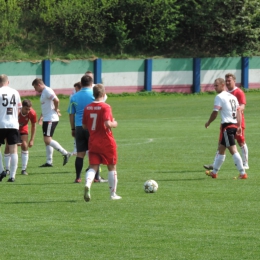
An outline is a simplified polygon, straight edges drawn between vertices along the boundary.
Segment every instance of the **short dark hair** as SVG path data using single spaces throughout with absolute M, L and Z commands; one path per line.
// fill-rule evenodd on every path
M 81 86 L 81 82 L 78 82 L 74 84 L 74 87 L 78 87 L 78 89 L 81 89 L 82 85 Z
M 88 86 L 92 86 L 93 82 L 92 77 L 91 77 L 87 75 L 83 75 L 81 79 L 81 83 L 82 87 Z
M 43 80 L 39 78 L 37 78 L 33 80 L 32 85 L 33 86 L 35 86 L 39 84 L 44 84 Z
M 32 104 L 30 100 L 28 99 L 26 99 L 22 101 L 22 106 L 25 107 L 25 106 L 28 107 L 32 107 Z

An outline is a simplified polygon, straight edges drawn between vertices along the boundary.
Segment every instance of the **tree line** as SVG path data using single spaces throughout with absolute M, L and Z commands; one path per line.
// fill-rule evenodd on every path
M 260 54 L 260 4 L 259 0 L 137 0 L 0 0 L 1 22 L 0 30 L 1 34 L 0 43 L 2 49 L 7 49 L 11 46 L 36 50 L 47 49 L 50 56 L 54 49 L 72 49 L 86 51 L 104 51 L 109 54 L 124 53 L 136 55 L 145 54 L 162 55 L 178 57 L 189 56 L 247 56 Z

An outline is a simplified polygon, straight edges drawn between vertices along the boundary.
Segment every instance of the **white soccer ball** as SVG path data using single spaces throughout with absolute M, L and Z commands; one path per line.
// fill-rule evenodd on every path
M 158 185 L 156 181 L 152 180 L 147 180 L 144 184 L 144 191 L 147 193 L 155 193 L 158 189 Z

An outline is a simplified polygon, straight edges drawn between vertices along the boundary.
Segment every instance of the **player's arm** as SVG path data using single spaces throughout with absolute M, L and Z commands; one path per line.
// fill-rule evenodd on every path
M 208 128 L 211 123 L 217 118 L 218 112 L 219 111 L 213 111 L 210 116 L 209 120 L 205 123 L 205 127 Z
M 239 135 L 243 134 L 242 133 L 241 124 L 241 117 L 242 119 L 241 113 L 241 109 L 242 108 L 238 107 L 237 112 L 237 128 L 238 126 L 236 134 Z
M 61 116 L 59 108 L 59 101 L 58 97 L 56 97 L 53 99 L 54 107 L 55 112 L 56 111 L 59 116 Z
M 31 133 L 30 140 L 28 144 L 29 147 L 32 147 L 34 143 L 35 136 L 36 130 L 36 123 L 31 123 Z
M 117 121 L 113 120 L 114 121 L 108 120 L 107 119 L 104 123 L 107 128 L 116 128 L 118 124 Z
M 71 133 L 74 138 L 75 136 L 75 114 L 69 114 L 69 119 L 71 127 Z
M 38 124 L 41 125 L 42 125 L 42 123 L 43 117 L 41 112 L 39 119 L 38 120 Z
M 234 96 L 236 96 L 239 103 L 240 108 L 241 110 L 241 114 L 245 113 L 244 112 L 244 111 L 246 104 L 246 99 L 245 94 L 241 89 L 241 91 L 237 93 L 238 94 Z
M 241 113 L 244 113 L 245 105 L 246 104 L 239 104 Z

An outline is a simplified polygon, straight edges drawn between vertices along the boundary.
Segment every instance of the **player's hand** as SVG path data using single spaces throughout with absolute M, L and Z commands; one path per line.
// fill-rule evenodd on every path
M 28 144 L 28 146 L 29 148 L 33 146 L 34 142 L 33 140 L 30 140 Z
M 243 128 L 239 127 L 237 129 L 236 135 L 237 135 L 241 136 L 242 134 L 242 129 Z
M 113 120 L 113 126 L 115 129 L 118 125 L 117 121 Z
M 56 111 L 58 115 L 58 116 L 62 116 L 59 109 L 56 110 L 58 111 Z
M 210 124 L 209 125 L 208 120 L 205 124 L 205 128 L 208 128 Z
M 40 125 L 44 124 L 43 123 L 43 119 L 41 118 L 39 118 L 38 123 Z

